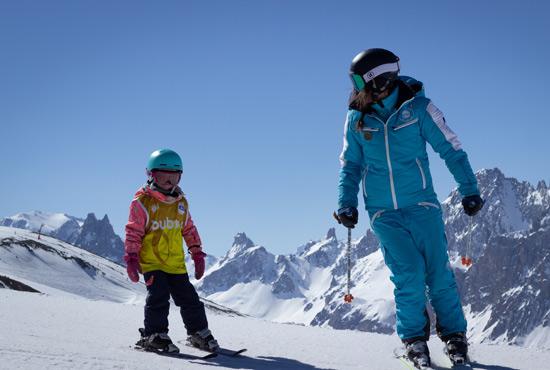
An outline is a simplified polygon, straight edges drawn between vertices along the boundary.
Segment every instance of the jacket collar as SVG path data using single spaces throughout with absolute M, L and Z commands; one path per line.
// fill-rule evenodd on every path
M 173 203 L 178 201 L 182 199 L 184 195 L 180 187 L 178 185 L 172 195 L 167 195 L 160 192 L 152 188 L 150 184 L 145 184 L 142 188 L 138 190 L 135 196 L 146 195 L 150 196 L 164 203 Z
M 410 84 L 406 82 L 399 78 L 396 82 L 396 87 L 394 88 L 398 90 L 396 105 L 394 105 L 394 109 L 399 109 L 404 102 L 409 100 L 416 96 L 416 94 L 421 91 L 423 86 L 422 83 L 414 80 Z M 371 114 L 376 113 L 375 109 L 371 106 L 367 107 L 363 112 L 352 102 L 349 106 L 350 109 L 356 110 L 363 114 Z

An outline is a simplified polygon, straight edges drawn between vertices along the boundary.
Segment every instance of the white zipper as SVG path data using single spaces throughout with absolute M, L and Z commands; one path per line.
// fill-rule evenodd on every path
M 368 171 L 368 165 L 365 169 L 363 177 L 362 185 L 363 187 L 363 193 L 365 198 L 367 198 L 366 185 L 366 179 Z
M 417 122 L 418 120 L 418 118 L 417 118 L 413 120 L 405 123 L 396 127 L 393 128 L 394 131 L 396 131 L 403 128 L 413 124 Z
M 390 182 L 390 186 L 394 208 L 394 209 L 398 209 L 394 182 L 390 156 L 389 149 L 389 142 L 388 135 L 387 124 L 384 124 L 385 143 L 386 151 L 386 155 L 389 172 Z
M 420 160 L 417 158 L 416 157 L 416 162 L 420 171 L 421 176 L 422 178 L 423 190 L 427 189 L 426 188 L 426 180 L 425 176 Z
M 386 151 L 386 155 L 388 166 L 390 181 L 390 186 L 394 208 L 394 209 L 398 209 L 398 207 L 395 190 L 393 175 L 389 150 L 388 129 L 387 124 L 396 113 L 406 104 L 414 99 L 414 97 L 404 102 L 396 109 L 394 113 L 391 114 L 385 122 L 381 120 L 377 117 L 372 115 L 368 115 L 368 116 L 377 120 L 384 125 L 385 143 Z

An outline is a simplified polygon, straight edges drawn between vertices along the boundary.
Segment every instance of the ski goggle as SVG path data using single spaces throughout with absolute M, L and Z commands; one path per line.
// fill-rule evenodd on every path
M 356 91 L 361 91 L 365 88 L 366 84 L 365 81 L 362 76 L 358 75 L 359 74 L 350 73 L 350 77 L 354 88 Z
M 369 85 L 370 88 L 374 88 L 375 91 L 383 91 L 392 82 L 396 79 L 399 72 L 399 63 L 395 62 L 381 65 L 361 75 L 354 73 L 350 73 L 350 77 L 355 90 L 360 91 L 364 89 Z
M 159 184 L 169 183 L 174 185 L 178 184 L 181 178 L 182 172 L 180 171 L 168 171 L 158 170 L 154 170 L 150 173 L 156 183 Z
M 352 80 L 353 86 L 356 91 L 368 90 L 373 92 L 377 92 L 379 93 L 384 91 L 391 86 L 393 82 L 397 79 L 397 73 L 386 73 L 376 77 L 368 82 L 364 81 L 361 76 L 355 74 L 351 74 L 350 76 Z

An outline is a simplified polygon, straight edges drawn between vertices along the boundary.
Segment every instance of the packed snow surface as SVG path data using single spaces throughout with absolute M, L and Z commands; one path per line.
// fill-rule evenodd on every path
M 403 365 L 393 357 L 393 350 L 401 344 L 397 336 L 272 322 L 236 314 L 227 309 L 206 302 L 210 329 L 223 346 L 231 348 L 247 348 L 245 355 L 239 358 L 218 357 L 208 360 L 181 360 L 135 351 L 132 346 L 138 338 L 138 329 L 143 322 L 144 285 L 130 283 L 123 267 L 76 247 L 53 238 L 43 237 L 38 241 L 36 234 L 29 231 L 0 227 L 0 275 L 25 284 L 41 292 L 37 293 L 0 289 L 0 369 L 215 369 L 309 369 L 404 369 Z M 475 361 L 474 368 L 490 370 L 547 369 L 550 362 L 550 351 L 516 346 L 479 344 L 473 343 L 470 348 L 471 357 Z M 222 301 L 234 299 L 243 300 L 235 306 L 252 310 L 251 305 L 259 305 L 269 319 L 269 306 L 274 305 L 277 309 L 272 318 L 281 318 L 285 312 L 292 312 L 300 301 L 276 302 L 261 284 L 256 283 L 257 293 L 249 303 L 238 285 L 216 297 Z M 172 305 L 170 315 L 170 335 L 176 343 L 184 341 L 186 333 L 177 308 Z M 443 354 L 441 341 L 433 337 L 429 344 L 436 369 L 450 369 L 450 364 Z M 323 269 L 315 270 L 316 283 L 308 293 L 314 294 L 325 289 L 329 277 Z M 547 340 L 549 328 L 541 326 L 525 339 L 525 344 Z M 371 268 L 371 282 L 378 281 L 387 273 L 382 269 Z M 383 303 L 377 310 L 380 315 L 392 312 Z M 486 321 L 491 311 L 487 310 L 478 316 L 480 322 Z M 483 332 L 473 330 L 470 335 L 474 342 L 477 336 L 483 336 Z M 367 257 L 375 265 L 380 256 L 373 254 Z M 183 352 L 198 353 L 180 343 Z M 358 295 L 366 295 L 368 289 L 377 289 L 376 284 L 362 292 L 358 289 Z M 516 295 L 517 290 L 508 290 L 506 295 Z M 288 321 L 299 322 L 298 317 L 289 317 Z M 378 290 L 375 295 L 384 295 Z
M 392 356 L 392 351 L 399 343 L 397 337 L 378 334 L 274 323 L 248 317 L 237 317 L 208 311 L 210 327 L 222 345 L 233 348 L 248 348 L 246 356 L 239 358 L 218 357 L 210 360 L 185 360 L 166 358 L 133 350 L 132 345 L 138 338 L 137 330 L 143 319 L 143 308 L 141 304 L 128 304 L 106 301 L 91 300 L 81 297 L 63 295 L 57 296 L 0 289 L 0 300 L 3 308 L 0 312 L 0 369 L 173 369 L 177 368 L 194 369 L 344 369 L 400 369 L 404 366 Z M 471 347 L 472 358 L 479 364 L 473 368 L 498 370 L 521 369 L 545 369 L 550 361 L 550 352 L 511 346 L 496 346 L 477 344 Z M 185 339 L 185 332 L 177 311 L 174 307 L 170 314 L 170 336 L 177 342 Z M 434 362 L 442 369 L 448 368 L 439 340 L 433 338 L 430 342 Z M 193 349 L 180 345 L 183 352 L 198 353 Z

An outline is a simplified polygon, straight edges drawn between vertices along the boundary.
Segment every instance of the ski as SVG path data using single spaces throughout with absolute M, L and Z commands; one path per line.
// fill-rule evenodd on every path
M 220 347 L 214 352 L 209 351 L 192 345 L 185 341 L 185 345 L 192 348 L 205 352 L 212 353 L 216 355 L 221 355 L 229 357 L 236 357 L 248 350 L 245 348 L 240 349 L 236 350 Z
M 233 350 L 221 347 L 214 353 L 219 354 L 226 356 L 233 357 L 234 357 L 238 356 L 244 352 L 245 352 L 248 350 L 245 348 L 237 350 Z
M 430 366 L 424 366 L 420 364 L 416 363 L 415 363 L 408 358 L 405 353 L 403 349 L 399 348 L 395 348 L 393 352 L 395 358 L 399 360 L 406 368 L 413 370 L 419 369 L 424 370 L 434 370 L 434 368 Z
M 139 346 L 135 346 L 134 349 L 143 352 L 149 352 L 154 353 L 158 355 L 168 357 L 189 360 L 206 360 L 217 356 L 217 353 L 209 353 L 205 355 L 194 355 L 185 353 L 177 352 L 168 352 L 159 350 L 151 349 L 147 349 Z

